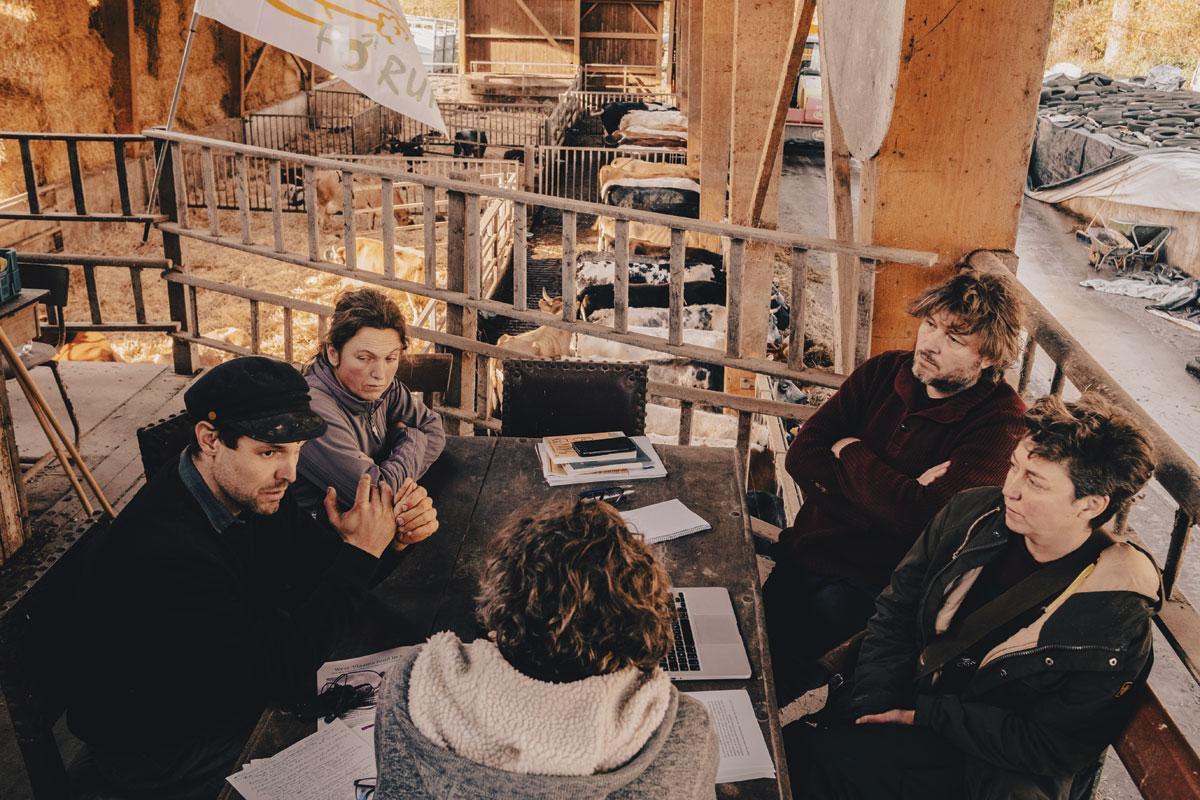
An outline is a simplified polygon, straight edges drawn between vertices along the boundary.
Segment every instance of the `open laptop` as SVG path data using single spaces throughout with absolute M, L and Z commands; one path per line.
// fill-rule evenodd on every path
M 677 588 L 672 589 L 677 615 L 674 625 L 674 647 L 661 665 L 671 680 L 745 679 L 751 677 L 751 669 L 728 592 L 723 587 Z

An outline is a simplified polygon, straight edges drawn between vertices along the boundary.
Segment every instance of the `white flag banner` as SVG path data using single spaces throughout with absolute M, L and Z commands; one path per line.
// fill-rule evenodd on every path
M 233 29 L 320 65 L 382 105 L 433 127 L 445 134 L 446 128 L 434 96 L 434 92 L 398 0 L 198 0 L 197 12 Z

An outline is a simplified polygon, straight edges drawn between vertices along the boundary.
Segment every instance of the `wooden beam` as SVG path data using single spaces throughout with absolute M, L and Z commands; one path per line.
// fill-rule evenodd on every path
M 101 31 L 105 43 L 112 54 L 111 81 L 114 111 L 114 129 L 120 133 L 134 133 L 140 131 L 140 118 L 136 84 L 138 72 L 134 65 L 132 42 L 135 35 L 134 30 L 132 0 L 103 0 L 100 9 Z
M 730 163 L 731 116 L 732 112 L 734 0 L 705 0 L 702 28 L 702 41 L 705 54 L 703 63 L 702 92 L 706 100 L 703 117 L 689 124 L 693 129 L 700 128 L 704 146 L 704 155 L 700 170 L 700 218 L 711 221 L 723 221 L 728 213 L 727 197 Z
M 248 92 L 249 87 L 259 67 L 264 59 L 266 51 L 270 47 L 265 43 L 260 43 L 260 45 L 250 57 L 250 65 L 243 83 L 243 93 Z
M 750 214 L 751 224 L 756 225 L 762 214 L 769 185 L 775 170 L 775 164 L 781 149 L 783 132 L 791 97 L 798 78 L 802 59 L 817 0 L 802 0 L 802 5 L 793 19 L 789 50 L 776 83 L 776 89 L 767 136 L 755 173 L 755 180 Z
M 690 127 L 687 145 L 687 163 L 699 168 L 703 155 L 702 151 L 703 135 L 702 126 L 691 126 L 690 120 L 701 120 L 703 108 L 703 26 L 704 0 L 690 0 L 689 6 L 690 18 L 688 33 L 688 76 L 689 108 L 687 112 Z
M 225 26 L 218 26 L 218 41 L 225 65 L 229 83 L 229 92 L 226 96 L 226 113 L 232 117 L 242 117 L 245 112 L 243 34 Z
M 657 34 L 659 39 L 661 39 L 661 33 L 656 26 L 642 11 L 639 6 L 632 2 L 628 3 L 630 8 L 632 8 L 654 34 Z
M 580 22 L 585 19 L 602 4 L 596 0 L 590 0 L 590 2 L 584 2 L 587 7 L 580 15 Z
M 563 49 L 549 31 L 533 13 L 528 6 L 523 0 L 513 0 L 524 13 L 551 46 L 560 51 Z
M 794 17 L 798 10 L 794 0 L 734 0 L 734 31 L 730 182 L 730 222 L 773 229 L 778 218 L 778 181 L 782 160 L 781 151 L 773 163 L 766 199 L 758 219 L 751 216 L 756 172 L 769 134 L 780 64 L 786 62 L 791 27 L 781 23 Z M 747 355 L 765 355 L 767 331 L 767 312 L 774 269 L 775 247 L 752 244 L 746 248 L 745 267 L 740 285 L 729 284 L 729 292 L 738 292 L 743 313 L 738 330 L 740 351 Z M 752 396 L 755 389 L 752 377 L 732 375 L 727 371 L 726 391 Z
M 860 237 L 876 245 L 898 245 L 939 253 L 939 267 L 917 270 L 883 262 L 876 277 L 870 353 L 913 346 L 917 322 L 907 314 L 907 304 L 917 293 L 952 274 L 953 265 L 975 249 L 1014 251 L 1045 58 L 1053 19 L 1054 0 L 1037 0 L 1017 5 L 1005 0 L 980 0 L 971 4 L 948 0 L 907 0 L 895 106 L 880 152 L 863 165 Z
M 676 92 L 680 110 L 686 115 L 690 115 L 690 87 L 688 82 L 690 65 L 689 58 L 691 11 L 687 0 L 678 0 L 677 7 L 679 11 L 677 18 L 679 25 L 675 46 L 677 61 Z
M 466 0 L 458 0 L 458 14 L 459 24 L 457 29 L 458 45 L 458 59 L 459 75 L 464 77 L 467 73 L 467 66 L 469 62 L 467 47 L 466 29 L 469 23 L 466 6 Z M 460 91 L 465 92 L 465 87 L 460 87 Z
M 854 209 L 852 201 L 850 155 L 835 111 L 827 72 L 822 73 L 822 110 L 824 117 L 824 142 L 828 223 L 828 231 L 831 238 L 847 241 L 855 241 Z M 858 306 L 860 260 L 851 255 L 834 252 L 831 257 L 832 293 L 835 305 L 833 316 L 835 370 L 848 375 L 855 367 L 856 344 L 860 313 Z
M 588 39 L 632 40 L 642 40 L 651 41 L 660 38 L 658 34 L 594 31 L 590 31 L 581 33 L 581 38 Z

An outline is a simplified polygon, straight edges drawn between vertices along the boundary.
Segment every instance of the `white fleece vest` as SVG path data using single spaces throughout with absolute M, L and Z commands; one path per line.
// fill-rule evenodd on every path
M 436 633 L 423 647 L 412 668 L 408 696 L 409 713 L 417 729 L 431 741 L 477 763 L 516 773 L 582 776 L 615 769 L 632 758 L 661 724 L 670 702 L 670 681 L 660 669 L 647 677 L 635 668 L 567 683 L 548 683 L 529 678 L 508 664 L 495 645 L 484 638 L 465 645 L 451 632 Z

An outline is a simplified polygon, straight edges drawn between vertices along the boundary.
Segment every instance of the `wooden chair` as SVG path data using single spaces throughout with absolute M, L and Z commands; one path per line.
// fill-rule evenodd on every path
M 71 658 L 69 649 L 74 587 L 84 566 L 84 553 L 88 545 L 111 523 L 98 513 L 75 526 L 32 539 L 0 568 L 0 684 L 35 800 L 59 800 L 102 792 L 97 775 L 68 773 L 53 734 L 53 728 L 66 709 L 65 687 L 72 685 L 71 671 L 88 667 Z
M 163 466 L 177 462 L 181 452 L 190 443 L 194 424 L 187 412 L 182 411 L 137 429 L 136 434 L 144 472 L 147 482 Z
M 70 275 L 66 267 L 59 266 L 21 263 L 20 267 L 22 284 L 27 288 L 48 290 L 49 294 L 43 302 L 47 309 L 47 321 L 54 326 L 54 333 L 48 337 L 49 341 L 15 342 L 22 363 L 28 371 L 43 366 L 49 368 L 57 385 L 73 429 L 75 446 L 79 446 L 80 430 L 74 407 L 60 375 L 55 357 L 66 341 L 65 307 L 68 301 Z M 16 373 L 8 362 L 3 360 L 5 381 L 16 378 Z
M 396 376 L 410 391 L 427 395 L 445 392 L 448 387 L 454 357 L 448 353 L 418 353 L 406 356 L 402 361 Z
M 645 430 L 647 367 L 643 364 L 508 359 L 504 363 L 504 385 L 502 435 L 530 437 L 612 431 L 622 431 L 628 435 L 643 435 Z

